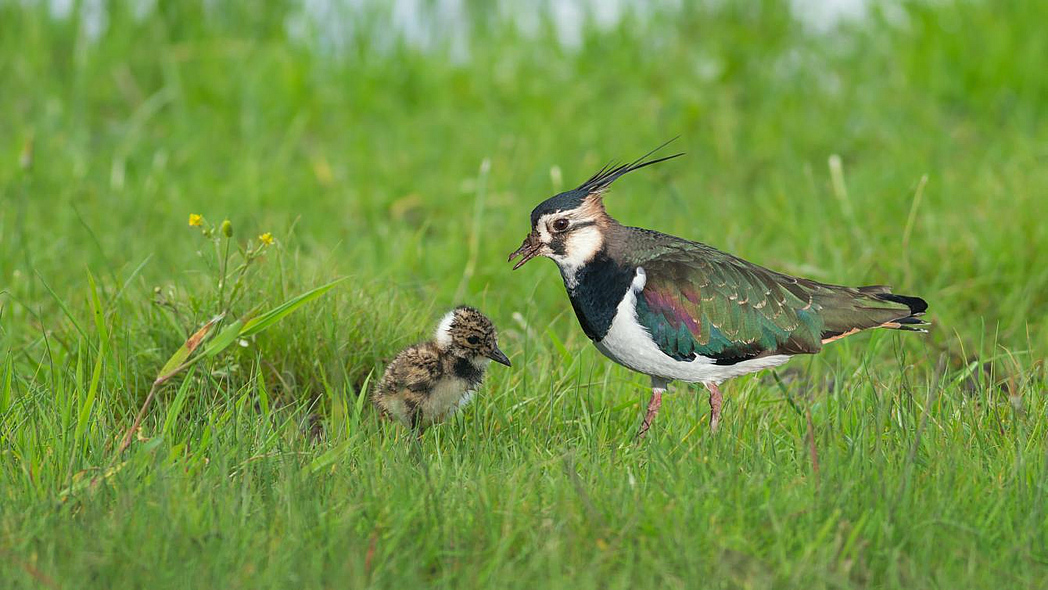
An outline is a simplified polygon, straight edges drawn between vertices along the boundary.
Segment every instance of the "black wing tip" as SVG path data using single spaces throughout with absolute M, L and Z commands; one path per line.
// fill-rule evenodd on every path
M 898 295 L 891 293 L 881 293 L 876 295 L 877 298 L 883 300 L 905 305 L 909 307 L 911 316 L 916 316 L 924 313 L 928 308 L 928 304 L 923 298 L 912 296 Z

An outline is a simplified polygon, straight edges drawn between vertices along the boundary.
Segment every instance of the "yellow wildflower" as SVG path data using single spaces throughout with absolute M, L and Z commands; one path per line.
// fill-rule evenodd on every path
M 266 232 L 259 235 L 258 238 L 261 243 L 266 246 L 271 246 L 274 242 L 274 238 L 270 232 Z
M 198 227 L 203 225 L 203 217 L 198 214 L 190 214 L 188 224 L 193 227 Z

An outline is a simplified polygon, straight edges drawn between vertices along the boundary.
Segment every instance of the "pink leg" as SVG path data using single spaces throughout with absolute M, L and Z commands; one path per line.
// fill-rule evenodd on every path
M 722 394 L 717 385 L 711 382 L 705 384 L 710 393 L 709 402 L 711 410 L 710 423 L 711 432 L 716 432 L 719 426 L 722 401 Z
M 653 420 L 657 414 L 661 406 L 662 396 L 664 389 L 658 388 L 653 388 L 652 395 L 649 401 L 646 414 L 642 423 L 636 435 L 636 440 L 642 440 L 649 429 Z

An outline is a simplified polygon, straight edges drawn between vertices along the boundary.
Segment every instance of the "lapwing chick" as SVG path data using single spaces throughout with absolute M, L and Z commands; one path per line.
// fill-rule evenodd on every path
M 718 426 L 722 401 L 719 385 L 727 379 L 781 365 L 797 354 L 817 354 L 825 344 L 871 328 L 926 332 L 921 316 L 928 307 L 922 298 L 895 294 L 886 286 L 851 287 L 828 284 L 775 272 L 700 243 L 646 229 L 623 226 L 607 214 L 602 198 L 615 180 L 633 171 L 683 154 L 648 160 L 654 151 L 631 163 L 602 169 L 578 187 L 545 200 L 531 211 L 531 229 L 520 248 L 510 255 L 509 260 L 519 257 L 515 270 L 537 256 L 549 257 L 558 265 L 569 299 L 583 330 L 600 352 L 617 363 L 651 377 L 652 394 L 637 437 L 644 436 L 658 412 L 667 384 L 675 380 L 704 384 L 710 392 L 711 430 Z
M 412 346 L 399 353 L 388 366 L 380 382 L 372 395 L 372 400 L 383 416 L 399 421 L 419 433 L 427 427 L 443 420 L 468 403 L 482 382 L 486 368 L 490 359 L 510 367 L 510 360 L 497 346 L 497 331 L 492 322 L 476 308 L 459 306 L 446 314 L 440 322 L 433 339 Z

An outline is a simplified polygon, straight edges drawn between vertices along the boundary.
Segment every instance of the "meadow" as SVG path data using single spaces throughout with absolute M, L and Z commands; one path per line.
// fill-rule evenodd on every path
M 807 25 L 783 2 L 685 4 L 585 25 L 568 40 L 542 10 L 530 30 L 513 25 L 504 7 L 475 2 L 446 38 L 439 21 L 421 43 L 389 33 L 390 9 L 326 16 L 350 24 L 334 33 L 293 3 L 140 3 L 106 2 L 103 26 L 84 17 L 92 2 L 73 2 L 72 15 L 54 16 L 45 3 L 0 1 L 0 588 L 279 587 L 714 588 L 1048 588 L 1048 227 L 1048 35 L 1048 4 L 1031 0 L 871 3 L 864 18 L 823 29 Z M 605 201 L 620 221 L 702 241 L 776 270 L 841 284 L 887 284 L 930 301 L 928 336 L 882 332 L 851 337 L 776 370 L 728 382 L 720 433 L 709 435 L 705 391 L 678 384 L 643 444 L 632 441 L 649 394 L 647 379 L 606 361 L 582 335 L 553 263 L 539 260 L 513 273 L 505 260 L 530 228 L 528 213 L 542 199 L 581 182 L 609 160 L 631 160 L 671 137 L 688 156 L 623 177 Z M 494 319 L 513 369 L 495 366 L 469 410 L 425 435 L 418 450 L 404 429 L 377 421 L 365 394 L 396 350 L 429 335 L 444 310 L 457 303 L 476 305 Z M 188 337 L 221 312 L 223 328 L 262 314 L 339 278 L 334 287 L 257 333 L 228 335 L 226 346 L 164 381 L 125 450 L 120 443 L 164 367 Z

